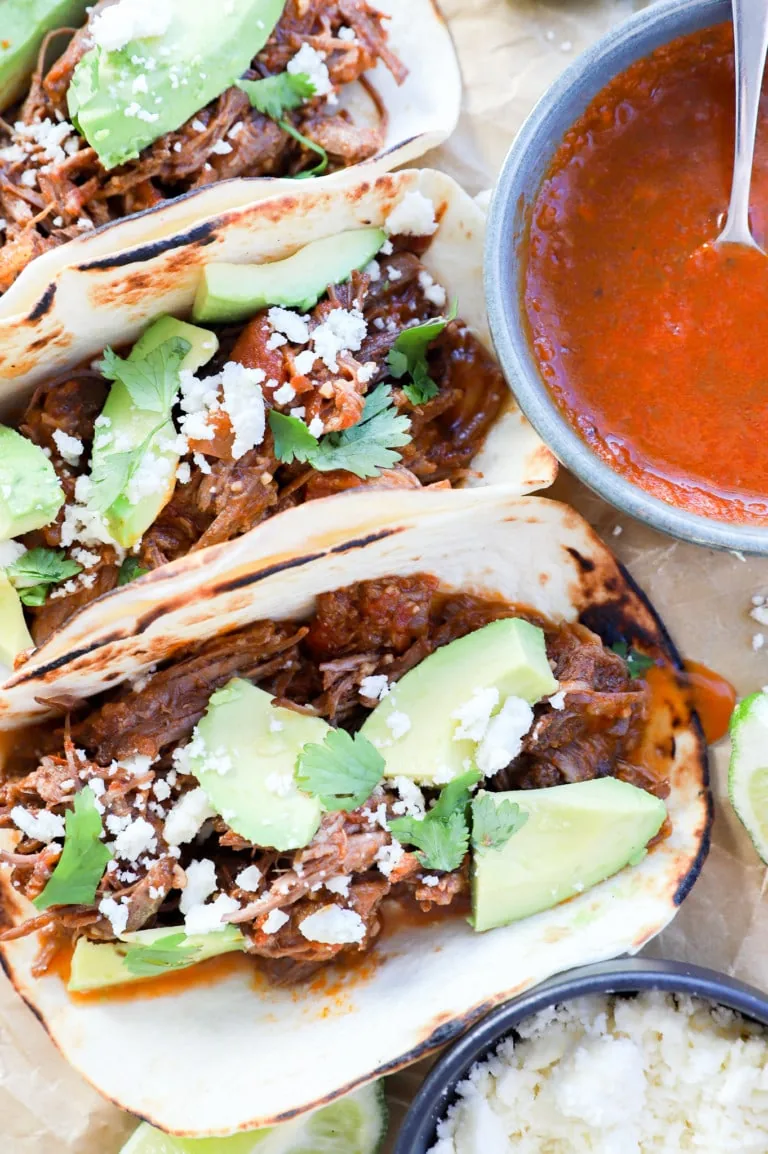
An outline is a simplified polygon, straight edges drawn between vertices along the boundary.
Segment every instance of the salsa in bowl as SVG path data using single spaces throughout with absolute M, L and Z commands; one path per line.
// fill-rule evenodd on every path
M 507 157 L 492 209 L 486 263 L 492 330 L 501 359 L 526 413 L 565 464 L 613 504 L 673 535 L 720 547 L 768 553 L 768 406 L 768 352 L 761 322 L 768 299 L 768 258 L 736 246 L 714 246 L 727 210 L 733 156 L 734 70 L 730 6 L 717 0 L 673 1 L 643 12 L 606 37 L 572 66 L 535 109 Z M 752 223 L 759 244 L 768 241 L 768 141 L 764 106 L 759 127 L 752 200 Z

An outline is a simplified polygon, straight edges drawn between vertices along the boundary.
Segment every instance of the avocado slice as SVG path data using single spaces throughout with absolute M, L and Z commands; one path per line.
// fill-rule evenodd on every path
M 41 448 L 13 429 L 0 425 L 0 542 L 9 540 L 45 526 L 54 521 L 66 498 L 52 464 Z
M 0 7 L 0 110 L 7 108 L 22 92 L 36 67 L 39 50 L 47 33 L 56 28 L 79 27 L 85 21 L 87 9 L 92 0 L 5 0 Z
M 227 925 L 220 930 L 206 934 L 186 935 L 182 929 L 163 927 L 123 934 L 120 942 L 95 943 L 83 938 L 78 939 L 72 958 L 70 976 L 67 986 L 68 991 L 82 993 L 134 982 L 186 968 L 216 956 L 244 950 L 245 938 L 235 925 Z M 143 954 L 145 965 L 135 967 L 126 960 L 132 946 L 155 947 L 155 955 Z M 134 950 L 134 957 L 141 956 Z
M 112 454 L 133 450 L 141 446 L 153 429 L 157 431 L 144 450 L 171 464 L 166 483 L 159 485 L 157 490 L 133 504 L 121 493 L 106 512 L 107 523 L 114 539 L 124 547 L 132 547 L 154 521 L 173 493 L 179 456 L 173 449 L 159 447 L 161 443 L 175 438 L 170 409 L 165 415 L 137 407 L 123 383 L 117 379 L 111 386 L 101 417 L 110 423 L 97 425 L 92 450 L 92 472 L 98 471 Z M 166 341 L 175 337 L 185 339 L 191 346 L 180 366 L 194 372 L 212 358 L 218 349 L 218 341 L 213 333 L 165 315 L 154 322 L 133 347 L 128 359 L 134 361 L 142 359 Z M 165 423 L 157 429 L 164 417 Z
M 499 849 L 475 848 L 473 852 L 472 885 L 472 926 L 479 932 L 517 921 L 552 907 L 592 887 L 642 857 L 648 841 L 657 834 L 667 816 L 664 802 L 643 790 L 614 778 L 606 777 L 548 788 L 476 795 L 491 797 L 497 807 L 506 799 L 518 805 L 527 818 L 525 824 Z
M 17 655 L 34 645 L 25 621 L 22 603 L 16 590 L 6 576 L 0 569 L 0 664 L 12 670 Z
M 324 720 L 274 705 L 272 696 L 243 679 L 234 679 L 213 695 L 187 750 L 190 771 L 198 779 L 212 806 L 235 832 L 256 844 L 286 850 L 304 847 L 310 842 L 320 824 L 322 810 L 319 800 L 300 790 L 293 779 L 297 756 L 305 743 L 323 741 L 330 727 Z
M 402 677 L 364 722 L 360 732 L 379 749 L 385 759 L 385 778 L 404 776 L 430 785 L 474 768 L 478 742 L 467 738 L 455 739 L 460 723 L 453 715 L 471 700 L 476 690 L 498 689 L 498 703 L 493 712 L 497 714 L 508 697 L 521 698 L 530 705 L 557 690 L 558 684 L 550 669 L 542 630 L 521 618 L 508 618 L 494 622 L 439 649 Z M 409 727 L 400 737 L 395 715 L 399 715 Z
M 248 319 L 261 309 L 274 305 L 305 311 L 312 308 L 331 285 L 345 282 L 355 270 L 365 267 L 377 254 L 386 240 L 386 232 L 377 228 L 363 228 L 345 232 L 310 243 L 285 259 L 256 265 L 213 263 L 204 269 L 193 306 L 193 320 L 205 322 L 234 322 Z
M 143 149 L 167 133 L 173 132 L 227 89 L 247 70 L 254 56 L 264 47 L 283 11 L 285 0 L 239 0 L 232 4 L 191 3 L 187 0 L 164 0 L 170 19 L 162 35 L 133 40 L 118 50 L 108 51 L 98 45 L 86 52 L 74 71 L 68 91 L 68 106 L 71 119 L 97 153 L 106 170 L 138 157 Z

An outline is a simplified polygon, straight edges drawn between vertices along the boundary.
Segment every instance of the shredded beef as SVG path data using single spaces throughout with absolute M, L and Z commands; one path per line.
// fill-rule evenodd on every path
M 227 416 L 220 411 L 213 440 L 190 441 L 190 480 L 176 485 L 169 500 L 136 547 L 139 567 L 149 571 L 195 551 L 239 537 L 272 515 L 301 503 L 356 487 L 402 488 L 461 484 L 502 407 L 507 390 L 499 368 L 477 339 L 460 322 L 452 322 L 428 350 L 429 370 L 439 392 L 424 404 L 414 407 L 402 388 L 393 389 L 394 404 L 410 421 L 411 441 L 402 448 L 402 463 L 364 480 L 342 469 L 324 473 L 300 463 L 283 464 L 277 459 L 269 426 L 261 445 L 232 460 L 233 433 Z M 425 296 L 418 277 L 424 270 L 417 255 L 400 242 L 377 280 L 356 272 L 345 285 L 331 286 L 326 297 L 311 311 L 310 328 L 321 324 L 333 308 L 360 308 L 368 324 L 368 335 L 359 354 L 340 353 L 337 373 L 317 360 L 310 379 L 295 371 L 296 346 L 268 347 L 273 329 L 263 311 L 241 329 L 225 357 L 265 372 L 264 397 L 269 406 L 285 413 L 300 402 L 307 422 L 319 417 L 326 432 L 347 430 L 361 419 L 366 394 L 387 376 L 386 355 L 405 326 L 433 318 L 440 310 Z M 69 504 L 74 501 L 76 478 L 88 469 L 95 422 L 107 396 L 107 382 L 90 369 L 59 379 L 38 388 L 21 422 L 21 431 L 50 454 Z M 99 557 L 80 577 L 51 593 L 43 606 L 29 610 L 33 640 L 39 645 L 84 605 L 118 586 L 120 561 L 114 549 L 98 543 L 87 548 Z M 83 452 L 76 466 L 63 460 L 52 437 L 57 428 L 81 440 Z M 26 546 L 60 547 L 63 509 L 54 523 L 24 538 Z M 289 384 L 296 396 L 281 406 L 273 399 L 277 388 Z M 377 369 L 372 377 L 361 377 L 362 367 L 373 362 Z M 400 277 L 386 279 L 393 267 Z
M 452 872 L 426 870 L 416 852 L 394 848 L 387 821 L 403 810 L 397 790 L 383 782 L 360 809 L 326 813 L 309 845 L 289 853 L 251 843 L 218 816 L 205 823 L 192 844 L 183 844 L 178 859 L 164 840 L 164 821 L 172 806 L 198 785 L 172 751 L 187 741 L 214 691 L 236 675 L 249 678 L 277 697 L 281 704 L 335 721 L 353 732 L 376 704 L 361 689 L 363 678 L 383 674 L 392 682 L 436 648 L 505 616 L 521 616 L 544 627 L 548 654 L 564 695 L 561 709 L 542 701 L 520 756 L 485 786 L 494 789 L 547 787 L 612 774 L 663 797 L 668 785 L 635 756 L 648 712 L 648 685 L 629 677 L 625 663 L 605 648 L 597 636 L 579 624 L 554 625 L 507 603 L 464 593 L 444 593 L 433 576 L 419 574 L 368 581 L 321 595 L 307 624 L 260 622 L 202 643 L 135 684 L 107 693 L 62 730 L 48 726 L 43 739 L 28 741 L 0 785 L 0 828 L 14 829 L 13 807 L 66 815 L 76 789 L 99 777 L 105 786 L 99 793 L 107 824 L 140 816 L 152 824 L 157 845 L 141 863 L 110 862 L 93 906 L 62 906 L 0 936 L 1 941 L 41 928 L 46 936 L 38 967 L 44 968 L 61 939 L 115 940 L 114 926 L 97 908 L 102 897 L 113 897 L 127 906 L 127 929 L 179 926 L 179 901 L 190 860 L 212 859 L 219 889 L 240 905 L 227 919 L 243 930 L 249 955 L 261 959 L 268 976 L 279 982 L 300 980 L 341 955 L 357 955 L 369 949 L 381 931 L 384 900 L 421 912 L 463 909 L 469 890 L 469 857 Z M 29 898 L 40 894 L 59 858 L 59 845 L 43 845 L 24 835 L 13 852 L 0 852 L 17 888 Z M 358 914 L 364 928 L 360 942 L 327 944 L 309 940 L 300 929 L 305 918 L 331 904 Z M 242 889 L 240 874 L 250 865 L 259 871 L 257 888 Z M 139 753 L 154 759 L 149 768 L 127 761 Z
M 252 109 L 245 93 L 233 85 L 174 132 L 166 134 L 144 149 L 139 158 L 107 172 L 85 139 L 75 135 L 64 159 L 52 162 L 0 158 L 0 215 L 7 223 L 0 245 L 0 291 L 5 291 L 34 256 L 83 234 L 83 225 L 103 225 L 216 181 L 240 177 L 292 176 L 317 163 L 317 154 L 275 121 Z M 328 150 L 329 172 L 361 162 L 383 149 L 386 135 L 386 112 L 365 74 L 382 62 L 400 85 L 408 72 L 388 46 L 385 18 L 364 0 L 289 0 L 266 46 L 254 57 L 245 79 L 257 80 L 283 72 L 304 43 L 323 53 L 332 84 L 340 89 L 361 79 L 379 110 L 379 125 L 356 124 L 347 112 L 321 95 L 282 115 L 295 131 Z M 39 65 L 22 106 L 4 113 L 7 126 L 19 121 L 27 126 L 49 118 L 54 124 L 68 119 L 67 94 L 75 68 L 89 47 L 88 26 L 78 30 L 57 60 L 49 66 L 50 49 L 64 42 L 60 32 L 49 36 L 40 54 Z M 20 180 L 24 171 L 37 171 L 37 184 L 31 188 Z M 342 39 L 337 35 L 343 26 L 352 29 L 355 39 Z M 91 21 L 109 0 L 100 0 L 91 10 Z M 6 132 L 14 142 L 13 131 L 0 122 L 0 128 Z

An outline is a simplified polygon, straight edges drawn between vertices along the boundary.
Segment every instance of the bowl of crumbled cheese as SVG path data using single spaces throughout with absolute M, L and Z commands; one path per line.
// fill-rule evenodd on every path
M 497 1009 L 452 1046 L 434 1066 L 405 1119 L 394 1154 L 638 1154 L 687 1151 L 763 1154 L 768 1150 L 768 996 L 720 973 L 675 962 L 636 959 L 594 965 L 557 977 Z

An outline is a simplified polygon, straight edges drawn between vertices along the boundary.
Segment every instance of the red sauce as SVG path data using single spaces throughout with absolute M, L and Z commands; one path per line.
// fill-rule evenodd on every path
M 723 677 L 702 664 L 694 661 L 685 661 L 685 667 L 688 677 L 693 707 L 699 716 L 707 743 L 711 744 L 721 739 L 727 733 L 731 716 L 736 703 L 736 691 L 734 686 Z
M 730 521 L 765 521 L 768 511 L 768 259 L 750 250 L 706 247 L 718 234 L 728 205 L 733 153 L 734 89 L 732 29 L 726 24 L 678 40 L 633 65 L 605 88 L 565 136 L 532 209 L 524 269 L 524 301 L 530 341 L 543 378 L 571 425 L 607 464 L 654 495 L 695 512 Z M 763 94 L 752 191 L 752 227 L 759 244 L 768 245 L 768 91 Z

